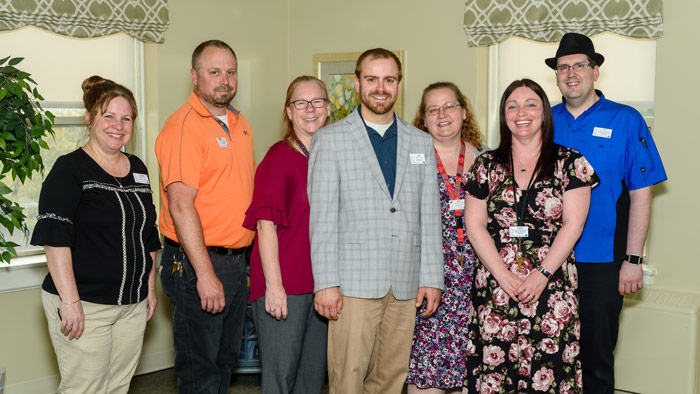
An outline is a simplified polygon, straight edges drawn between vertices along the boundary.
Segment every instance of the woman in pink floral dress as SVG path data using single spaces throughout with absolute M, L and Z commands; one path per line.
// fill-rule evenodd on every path
M 467 192 L 466 213 L 468 237 L 477 255 L 472 300 L 475 311 L 470 329 L 471 344 L 467 361 L 467 377 L 465 384 L 468 393 L 512 393 L 517 392 L 582 393 L 581 364 L 579 360 L 580 321 L 578 314 L 577 275 L 572 249 L 580 235 L 588 212 L 591 187 L 597 184 L 598 179 L 589 163 L 578 152 L 552 143 L 553 125 L 550 105 L 542 88 L 530 79 L 512 82 L 503 95 L 500 106 L 500 146 L 494 151 L 485 153 L 475 161 L 465 186 Z
M 424 89 L 421 102 L 413 124 L 418 128 L 429 133 L 434 141 L 436 157 L 438 161 L 437 175 L 439 183 L 443 231 L 443 242 L 445 290 L 442 294 L 437 312 L 425 318 L 426 303 L 417 311 L 415 328 L 407 381 L 407 394 L 428 393 L 432 394 L 461 393 L 465 374 L 465 363 L 468 341 L 468 324 L 472 310 L 469 295 L 473 278 L 473 265 L 476 258 L 471 246 L 467 241 L 463 218 L 464 199 L 463 180 L 476 157 L 486 149 L 468 101 L 456 85 L 450 82 L 436 82 Z

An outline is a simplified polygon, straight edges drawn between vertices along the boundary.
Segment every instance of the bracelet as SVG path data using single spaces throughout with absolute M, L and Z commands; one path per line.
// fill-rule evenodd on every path
M 547 279 L 551 279 L 552 275 L 552 273 L 551 273 L 543 267 L 541 265 L 538 270 L 540 273 L 544 275 Z
M 62 301 L 62 305 L 72 305 L 77 303 L 81 300 L 79 299 L 76 300 L 71 302 L 66 302 Z
M 149 285 L 148 289 L 149 291 L 153 290 L 154 292 L 156 289 L 156 287 L 150 287 Z
M 627 255 L 626 257 L 626 261 L 634 265 L 639 265 L 643 263 L 643 257 L 636 255 Z

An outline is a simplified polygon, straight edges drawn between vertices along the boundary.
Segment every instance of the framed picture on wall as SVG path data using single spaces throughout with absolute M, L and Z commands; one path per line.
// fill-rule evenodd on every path
M 323 81 L 326 85 L 331 105 L 331 123 L 343 118 L 352 112 L 360 103 L 359 95 L 355 90 L 355 68 L 356 62 L 361 53 L 359 52 L 346 53 L 316 54 L 312 56 L 313 64 L 313 75 Z M 403 83 L 398 94 L 394 109 L 398 116 L 402 116 Z M 403 68 L 405 68 L 402 51 L 392 51 L 400 60 Z M 404 81 L 406 76 L 404 72 Z

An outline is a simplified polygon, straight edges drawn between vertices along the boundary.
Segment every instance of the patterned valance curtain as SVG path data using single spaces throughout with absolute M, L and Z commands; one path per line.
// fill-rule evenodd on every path
M 636 38 L 661 38 L 663 33 L 662 0 L 465 0 L 464 28 L 470 46 L 487 46 L 501 41 L 510 36 L 518 36 L 541 42 L 557 42 L 565 32 L 575 32 L 591 35 L 605 31 Z
M 29 24 L 49 31 L 68 36 L 82 38 L 105 36 L 120 32 L 124 32 L 144 42 L 163 42 L 169 19 L 167 0 L 2 0 L 0 4 L 0 30 L 13 30 Z

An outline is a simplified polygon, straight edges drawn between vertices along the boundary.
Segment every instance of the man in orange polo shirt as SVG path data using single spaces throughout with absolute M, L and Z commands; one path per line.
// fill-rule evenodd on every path
M 237 88 L 237 59 L 233 50 L 224 42 L 212 39 L 201 44 L 193 51 L 191 75 L 194 87 L 186 103 L 168 118 L 156 141 L 156 152 L 160 168 L 160 193 L 161 197 L 160 228 L 165 239 L 161 262 L 161 282 L 172 307 L 175 365 L 179 393 L 229 393 L 230 374 L 238 358 L 244 319 L 247 293 L 245 263 L 247 247 L 252 243 L 254 233 L 242 227 L 245 212 L 251 201 L 254 177 L 253 138 L 250 126 L 245 118 L 230 105 Z

